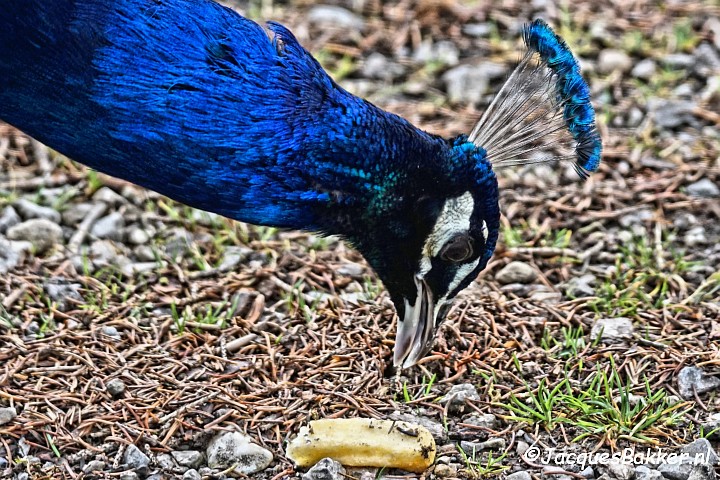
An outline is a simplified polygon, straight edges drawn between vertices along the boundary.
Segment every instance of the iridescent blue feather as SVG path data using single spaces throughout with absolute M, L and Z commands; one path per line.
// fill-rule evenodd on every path
M 486 149 L 489 160 L 497 167 L 547 162 L 557 160 L 571 160 L 581 178 L 586 178 L 589 172 L 596 171 L 600 164 L 602 147 L 595 121 L 595 114 L 590 99 L 590 89 L 581 74 L 579 64 L 566 44 L 543 20 L 536 20 L 524 27 L 523 36 L 528 51 L 518 65 L 470 135 L 470 140 Z M 550 150 L 561 150 L 551 153 L 546 152 Z

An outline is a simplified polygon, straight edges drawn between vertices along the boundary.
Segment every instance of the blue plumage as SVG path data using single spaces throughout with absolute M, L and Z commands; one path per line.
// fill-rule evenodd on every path
M 210 0 L 4 0 L 4 14 L 0 19 L 0 117 L 63 154 L 103 172 L 134 182 L 189 205 L 251 223 L 342 235 L 364 255 L 386 285 L 401 318 L 394 359 L 399 366 L 413 365 L 432 346 L 432 336 L 454 296 L 472 281 L 492 256 L 499 233 L 498 185 L 492 166 L 527 163 L 523 156 L 530 148 L 545 148 L 552 144 L 531 129 L 507 129 L 518 117 L 532 128 L 542 123 L 536 113 L 542 109 L 554 131 L 577 142 L 575 159 L 581 173 L 597 169 L 601 149 L 587 87 L 567 46 L 542 22 L 534 22 L 525 31 L 525 41 L 554 73 L 553 81 L 540 83 L 540 94 L 533 93 L 539 76 L 529 69 L 511 77 L 504 90 L 531 93 L 521 104 L 517 93 L 500 95 L 471 135 L 448 140 L 420 131 L 404 119 L 384 111 L 340 88 L 284 26 L 270 22 L 270 37 L 261 26 Z
M 575 169 L 582 178 L 587 177 L 588 173 L 596 171 L 599 166 L 601 157 L 601 141 L 595 125 L 595 113 L 590 101 L 590 91 L 580 72 L 580 68 L 572 53 L 564 41 L 543 21 L 538 19 L 525 27 L 523 31 L 524 40 L 529 50 L 538 52 L 541 58 L 557 76 L 556 91 L 561 103 L 564 104 L 563 115 L 568 129 L 572 134 L 577 143 L 576 151 L 578 158 Z

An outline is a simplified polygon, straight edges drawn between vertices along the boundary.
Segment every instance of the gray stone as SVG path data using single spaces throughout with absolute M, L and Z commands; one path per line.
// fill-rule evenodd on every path
M 99 460 L 93 460 L 88 462 L 83 469 L 84 474 L 85 473 L 98 472 L 103 471 L 106 467 L 106 462 Z
M 77 283 L 71 283 L 66 279 L 59 277 L 53 277 L 44 284 L 44 289 L 48 296 L 56 305 L 59 311 L 64 312 L 68 310 L 75 302 L 79 303 L 85 301 L 79 291 L 82 287 L 82 285 Z
M 449 478 L 457 476 L 457 468 L 452 465 L 444 464 L 437 464 L 433 470 L 433 474 L 438 478 Z
M 185 480 L 202 480 L 202 477 L 198 471 L 194 469 L 189 469 L 183 474 L 182 479 Z
M 331 28 L 351 30 L 358 32 L 364 30 L 364 21 L 361 17 L 350 11 L 342 7 L 326 5 L 319 5 L 311 8 L 306 17 L 310 23 L 326 28 Z
M 268 450 L 254 443 L 246 436 L 238 432 L 222 432 L 211 439 L 207 446 L 206 453 L 208 464 L 211 468 L 225 468 L 232 465 L 236 465 L 235 472 L 248 475 L 264 470 L 269 466 L 273 459 L 273 454 Z
M 91 235 L 96 238 L 101 239 L 106 239 L 118 241 L 122 241 L 122 230 L 125 225 L 123 215 L 119 212 L 113 212 L 108 215 L 97 220 L 91 229 Z
M 163 453 L 158 455 L 157 455 L 155 459 L 155 463 L 162 469 L 167 471 L 174 470 L 178 468 L 178 466 L 171 454 Z
M 694 227 L 687 231 L 683 237 L 683 241 L 685 245 L 690 247 L 700 245 L 704 245 L 709 243 L 708 239 L 706 235 L 706 229 L 702 226 L 699 225 Z
M 714 182 L 707 178 L 703 178 L 687 186 L 686 189 L 687 194 L 692 196 L 706 198 L 711 198 L 720 196 L 720 189 Z
M 125 276 L 130 277 L 143 273 L 150 272 L 163 267 L 167 265 L 167 262 L 162 261 L 160 262 L 141 262 L 127 263 L 121 267 L 121 271 Z
M 224 251 L 218 269 L 222 271 L 228 271 L 233 270 L 241 263 L 249 258 L 249 257 L 254 251 L 250 248 L 243 246 L 227 246 Z
M 148 467 L 150 463 L 150 458 L 137 447 L 133 443 L 127 447 L 124 453 L 123 458 L 123 464 L 130 468 L 136 470 L 145 471 Z
M 0 215 L 0 234 L 4 234 L 9 228 L 18 224 L 22 221 L 20 217 L 12 206 L 8 205 L 2 211 Z
M 112 265 L 116 265 L 119 263 L 120 251 L 114 242 L 107 240 L 99 240 L 94 242 L 90 245 L 89 256 L 96 267 L 100 268 Z
M 641 123 L 645 116 L 642 110 L 636 107 L 632 107 L 627 113 L 626 122 L 626 126 L 632 128 L 638 127 Z M 622 166 L 628 166 L 627 162 L 622 162 L 617 166 L 621 167 L 618 169 L 622 174 Z M 627 167 L 624 169 L 629 170 Z
M 699 464 L 693 466 L 686 480 L 716 480 L 717 478 L 715 473 L 715 469 L 709 464 Z
M 720 438 L 720 413 L 712 413 L 702 424 L 702 429 L 705 434 L 706 438 L 711 438 L 715 439 Z
M 605 49 L 600 52 L 597 63 L 598 72 L 607 74 L 616 71 L 627 72 L 632 68 L 633 62 L 628 54 L 621 50 L 611 49 Z
M 144 229 L 140 227 L 132 227 L 127 230 L 126 237 L 127 241 L 131 244 L 136 245 L 142 245 L 148 243 L 150 240 L 150 236 L 148 232 Z
M 11 242 L 0 236 L 0 274 L 5 274 L 16 267 L 22 260 L 24 256 L 24 252 L 18 251 L 14 245 L 20 242 Z
M 466 407 L 466 400 L 474 401 L 481 400 L 474 385 L 467 383 L 463 384 L 457 384 L 452 386 L 447 394 L 441 399 L 441 404 L 448 404 L 448 410 L 454 413 L 463 413 Z
M 697 105 L 696 102 L 687 100 L 671 100 L 665 99 L 653 98 L 647 101 L 648 111 L 652 116 L 654 123 L 661 128 L 675 128 L 682 125 L 695 123 L 693 112 Z
M 9 423 L 15 419 L 18 415 L 16 409 L 13 407 L 4 407 L 0 409 L 0 425 L 4 425 Z
M 666 55 L 661 58 L 662 63 L 669 68 L 681 70 L 685 69 L 689 69 L 693 67 L 695 63 L 695 59 L 692 55 L 681 53 L 675 53 Z
M 484 37 L 488 37 L 492 32 L 494 27 L 490 22 L 484 23 L 466 24 L 462 26 L 462 30 L 465 35 L 478 38 Z
M 422 42 L 418 48 L 414 53 L 413 58 L 417 61 L 423 63 L 437 62 L 443 65 L 454 66 L 458 64 L 459 60 L 459 50 L 454 42 L 445 40 L 434 42 L 428 39 Z
M 704 42 L 695 48 L 693 55 L 695 59 L 695 62 L 693 66 L 693 71 L 702 77 L 707 78 L 716 75 L 720 73 L 720 55 L 716 49 L 708 43 Z
M 437 442 L 441 444 L 445 442 L 448 437 L 448 433 L 444 426 L 439 422 L 424 416 L 402 413 L 395 411 L 390 416 L 390 420 L 402 421 L 420 425 L 426 428 Z
M 405 73 L 405 67 L 388 59 L 386 56 L 378 52 L 373 52 L 366 59 L 361 68 L 362 75 L 366 78 L 370 78 L 388 81 L 393 80 L 401 76 Z
M 168 256 L 174 259 L 178 259 L 183 257 L 190 251 L 193 240 L 192 234 L 183 228 L 175 228 L 165 243 L 164 250 Z
M 61 215 L 55 210 L 51 208 L 38 205 L 35 203 L 23 198 L 21 198 L 14 203 L 14 206 L 24 219 L 38 219 L 40 218 L 48 220 L 54 223 L 59 223 L 61 219 Z
M 7 233 L 7 237 L 12 240 L 18 240 L 30 242 L 39 254 L 46 252 L 56 245 L 62 243 L 63 239 L 63 233 L 61 227 L 57 224 L 49 220 L 40 218 L 31 219 L 16 225 L 8 229 Z
M 586 274 L 579 277 L 574 277 L 565 283 L 565 291 L 568 296 L 574 298 L 589 296 L 595 296 L 595 289 L 593 286 L 597 280 L 596 276 L 592 274 Z
M 484 63 L 477 66 L 469 65 L 461 65 L 451 69 L 443 74 L 442 79 L 446 86 L 446 91 L 451 102 L 467 104 L 477 104 L 481 102 L 484 96 L 488 91 L 489 84 L 492 80 L 503 77 L 508 72 L 504 65 L 492 63 Z
M 664 480 L 662 475 L 658 470 L 651 469 L 643 465 L 641 465 L 636 468 L 635 473 L 635 480 Z
M 532 480 L 532 478 L 529 472 L 525 471 L 519 471 L 513 473 L 506 476 L 506 480 Z
M 678 379 L 678 389 L 681 396 L 686 399 L 690 399 L 694 398 L 694 392 L 701 394 L 720 388 L 720 378 L 708 375 L 700 368 L 693 366 L 686 366 L 679 372 Z
M 171 454 L 172 456 L 179 465 L 190 468 L 198 468 L 202 465 L 204 461 L 204 457 L 203 453 L 198 451 L 192 450 L 187 450 L 185 451 L 172 451 Z
M 495 430 L 498 426 L 497 417 L 494 415 L 489 413 L 485 414 L 480 414 L 475 412 L 467 416 L 462 419 L 462 423 L 479 427 L 486 428 L 491 430 Z
M 592 467 L 588 467 L 586 468 L 580 472 L 580 475 L 587 479 L 591 479 L 595 478 L 595 473 Z
M 114 378 L 106 383 L 106 388 L 108 392 L 114 397 L 119 397 L 124 393 L 126 389 L 126 385 L 122 380 L 118 378 Z
M 610 476 L 618 480 L 631 480 L 635 475 L 635 469 L 633 465 L 624 462 L 619 459 L 615 458 L 610 458 L 605 466 Z
M 117 339 L 121 338 L 121 335 L 117 328 L 113 326 L 103 326 L 101 330 L 102 334 L 113 338 Z
M 624 317 L 619 317 L 615 318 L 606 318 L 598 320 L 591 328 L 590 337 L 593 341 L 599 338 L 606 343 L 621 343 L 629 340 L 633 337 L 634 328 L 631 319 Z
M 324 458 L 317 463 L 312 467 L 302 476 L 302 480 L 344 480 L 346 477 L 346 472 L 343 466 L 338 462 L 330 458 Z
M 102 187 L 94 193 L 92 198 L 96 201 L 105 203 L 111 206 L 117 206 L 121 205 L 125 202 L 125 198 L 117 193 L 113 190 L 108 187 Z
M 365 272 L 365 268 L 363 265 L 356 263 L 349 262 L 341 265 L 335 270 L 338 275 L 348 276 L 357 278 L 361 278 Z
M 95 208 L 95 204 L 91 203 L 78 203 L 71 205 L 66 209 L 62 212 L 62 220 L 64 224 L 69 226 L 73 226 L 80 223 L 89 213 L 89 212 Z
M 502 284 L 511 284 L 515 283 L 526 284 L 532 283 L 537 277 L 537 272 L 533 267 L 526 263 L 518 261 L 512 261 L 504 267 L 495 275 L 495 279 Z
M 698 480 L 715 479 L 713 465 L 718 465 L 718 457 L 709 441 L 704 438 L 700 438 L 682 448 L 678 454 L 674 452 L 674 457 L 671 462 L 669 457 L 667 462 L 660 465 L 657 470 L 667 479 L 672 480 Z
M 631 75 L 636 78 L 647 80 L 651 79 L 656 73 L 657 67 L 656 63 L 651 59 L 643 59 L 634 66 L 631 72 Z
M 618 221 L 622 227 L 627 228 L 633 225 L 639 225 L 646 221 L 651 220 L 654 215 L 652 211 L 648 209 L 641 209 L 641 210 L 621 216 Z

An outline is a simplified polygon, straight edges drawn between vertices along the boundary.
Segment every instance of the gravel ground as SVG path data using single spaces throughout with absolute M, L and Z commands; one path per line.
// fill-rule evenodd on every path
M 51 151 L 6 124 L 0 127 L 0 477 L 13 479 L 58 478 L 221 478 L 249 476 L 261 479 L 299 478 L 304 473 L 285 457 L 285 444 L 309 419 L 358 416 L 415 421 L 428 427 L 438 444 L 438 460 L 423 478 L 473 478 L 498 475 L 516 480 L 554 478 L 705 480 L 715 478 L 720 422 L 720 6 L 713 2 L 583 2 L 557 4 L 545 0 L 457 3 L 452 0 L 384 2 L 360 1 L 320 5 L 309 2 L 231 4 L 253 19 L 283 21 L 344 87 L 432 132 L 448 136 L 468 132 L 519 56 L 518 28 L 531 18 L 545 17 L 577 52 L 591 85 L 605 147 L 602 169 L 582 185 L 565 164 L 502 171 L 503 234 L 496 254 L 482 276 L 457 299 L 431 356 L 396 379 L 391 366 L 395 322 L 389 297 L 362 258 L 339 240 L 245 225 L 191 209 L 124 182 L 95 173 Z M 561 456 L 531 456 L 536 450 L 549 453 L 681 452 L 705 455 L 698 465 L 648 455 L 590 465 Z M 327 477 L 314 473 L 307 478 L 417 478 L 394 470 L 349 469 Z M 241 450 L 229 467 L 216 456 L 230 445 Z

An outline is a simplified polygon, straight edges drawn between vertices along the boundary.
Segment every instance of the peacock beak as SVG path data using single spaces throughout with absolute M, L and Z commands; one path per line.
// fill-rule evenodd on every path
M 416 364 L 432 348 L 437 327 L 444 319 L 446 302 L 442 301 L 436 304 L 433 294 L 426 281 L 421 276 L 416 276 L 415 281 L 417 292 L 415 303 L 411 305 L 408 300 L 405 300 L 405 313 L 398 325 L 394 350 L 394 365 L 399 368 L 407 368 Z

